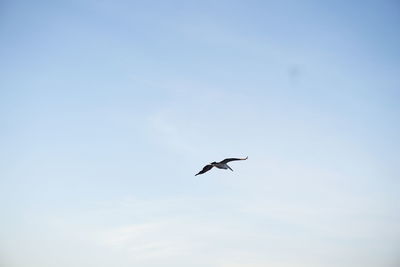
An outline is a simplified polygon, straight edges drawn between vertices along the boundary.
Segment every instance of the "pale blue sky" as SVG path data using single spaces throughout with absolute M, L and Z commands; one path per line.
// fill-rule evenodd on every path
M 260 267 L 397 266 L 400 262 L 400 104 L 400 5 L 398 1 L 99 1 L 4 1 L 0 1 L 0 213 L 0 265 L 9 267 L 166 266 Z M 201 176 L 194 176 L 205 164 L 225 158 L 249 156 L 249 161 L 231 163 L 234 172 L 215 170 Z

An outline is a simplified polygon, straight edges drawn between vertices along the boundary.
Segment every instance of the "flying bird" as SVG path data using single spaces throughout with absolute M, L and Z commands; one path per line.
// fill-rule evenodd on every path
M 213 162 L 203 167 L 203 169 L 198 173 L 195 176 L 202 174 L 210 170 L 214 167 L 221 169 L 229 169 L 232 171 L 233 171 L 227 163 L 233 161 L 243 160 L 247 160 L 249 158 L 247 157 L 245 158 L 227 158 L 219 162 Z

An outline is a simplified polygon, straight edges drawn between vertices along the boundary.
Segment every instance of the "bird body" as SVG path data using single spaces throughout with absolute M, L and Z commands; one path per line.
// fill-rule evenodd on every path
M 219 168 L 220 169 L 229 169 L 233 171 L 229 166 L 228 164 L 217 163 L 212 166 Z
M 228 158 L 223 160 L 219 162 L 213 162 L 203 167 L 203 169 L 198 173 L 195 176 L 202 174 L 210 170 L 214 167 L 221 169 L 229 169 L 232 171 L 233 171 L 227 163 L 231 161 L 243 160 L 247 160 L 249 158 L 247 157 L 245 158 Z

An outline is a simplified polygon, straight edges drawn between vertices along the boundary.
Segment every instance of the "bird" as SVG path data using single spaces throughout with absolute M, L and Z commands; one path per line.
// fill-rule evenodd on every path
M 247 157 L 245 158 L 227 158 L 219 162 L 213 162 L 203 167 L 203 169 L 194 176 L 196 176 L 204 173 L 210 170 L 214 167 L 221 169 L 229 169 L 232 171 L 233 171 L 227 163 L 233 161 L 243 160 L 247 160 L 249 158 Z

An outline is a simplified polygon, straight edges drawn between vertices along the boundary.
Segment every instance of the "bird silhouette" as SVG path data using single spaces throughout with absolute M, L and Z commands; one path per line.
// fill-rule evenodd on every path
M 249 158 L 247 157 L 245 158 L 227 158 L 219 162 L 213 162 L 203 167 L 203 169 L 198 173 L 195 176 L 202 174 L 210 170 L 214 167 L 221 169 L 229 169 L 233 172 L 232 168 L 226 163 L 233 161 L 243 160 L 247 160 Z

